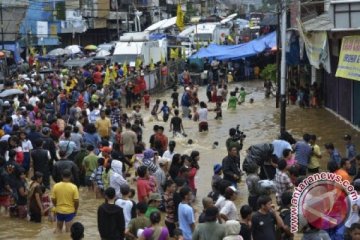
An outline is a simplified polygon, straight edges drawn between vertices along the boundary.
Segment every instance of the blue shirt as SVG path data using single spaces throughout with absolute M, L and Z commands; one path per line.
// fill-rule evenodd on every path
M 192 207 L 191 208 L 188 204 L 180 203 L 178 209 L 179 228 L 181 229 L 183 234 L 184 240 L 191 240 L 192 238 L 192 231 L 190 225 L 194 223 L 195 223 L 194 214 Z
M 66 155 L 68 156 L 72 154 L 76 148 L 76 146 L 75 142 L 74 142 L 70 140 L 62 140 L 60 141 L 59 142 L 59 149 L 62 151 L 66 151 Z
M 356 156 L 356 152 L 355 145 L 351 143 L 349 144 L 347 144 L 346 147 L 346 157 L 351 160 L 352 159 Z
M 186 92 L 185 92 L 182 97 L 181 101 L 181 105 L 185 107 L 189 107 L 191 106 L 190 101 L 190 97 L 188 93 Z
M 66 100 L 62 100 L 60 104 L 60 114 L 62 115 L 66 115 L 67 105 L 67 101 Z
M 87 103 L 91 102 L 90 101 L 90 96 L 88 92 L 86 90 L 84 93 L 83 99 L 84 97 L 84 102 Z
M 283 152 L 285 149 L 289 149 L 292 150 L 291 144 L 284 140 L 275 140 L 272 142 L 273 148 L 274 146 L 273 154 L 275 154 L 280 160 L 283 156 Z
M 123 71 L 122 69 L 119 69 L 118 72 L 119 77 L 123 77 L 124 72 Z
M 334 149 L 332 153 L 330 155 L 330 161 L 335 161 L 338 165 L 339 166 L 340 166 L 341 160 L 341 156 L 337 149 Z
M 86 144 L 91 145 L 95 147 L 95 152 L 97 155 L 98 151 L 98 147 L 101 141 L 101 140 L 100 136 L 96 133 L 92 134 L 88 133 L 85 132 L 83 136 L 83 142 Z
M 295 158 L 297 162 L 299 165 L 307 167 L 308 164 L 312 153 L 312 149 L 310 145 L 304 141 L 298 141 L 295 145 L 294 152 L 295 150 Z
M 168 115 L 170 110 L 168 106 L 167 105 L 163 105 L 161 109 L 161 111 L 162 111 L 164 115 Z
M 3 129 L 5 133 L 6 134 L 10 134 L 8 135 L 12 134 L 13 129 L 11 125 L 9 124 L 5 124 L 3 127 Z

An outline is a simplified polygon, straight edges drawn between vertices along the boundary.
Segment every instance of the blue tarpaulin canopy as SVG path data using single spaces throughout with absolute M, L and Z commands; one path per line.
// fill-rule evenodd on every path
M 154 33 L 149 35 L 149 40 L 156 41 L 156 40 L 160 40 L 164 38 L 171 39 L 175 39 L 179 41 L 186 40 L 190 39 L 188 37 L 176 36 L 167 34 L 159 33 Z
M 268 49 L 270 49 L 276 46 L 276 31 L 271 33 L 264 36 L 246 43 L 235 45 L 223 45 L 211 44 L 206 48 L 202 48 L 195 54 L 190 58 L 212 58 L 220 60 L 225 60 L 229 59 L 231 60 L 235 60 L 252 56 L 256 55 Z

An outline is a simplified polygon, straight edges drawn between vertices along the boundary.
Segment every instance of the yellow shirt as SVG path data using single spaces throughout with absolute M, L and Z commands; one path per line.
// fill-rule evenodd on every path
M 105 117 L 105 119 L 99 118 L 96 122 L 96 127 L 98 132 L 101 137 L 108 137 L 110 136 L 110 132 L 111 124 L 110 119 Z
M 76 86 L 78 82 L 76 78 L 72 78 L 71 81 L 70 88 L 72 89 Z
M 321 151 L 319 146 L 316 144 L 312 146 L 313 148 L 313 153 L 314 153 L 311 157 L 308 167 L 310 169 L 318 168 L 320 165 L 319 160 L 321 159 L 315 155 L 321 155 Z
M 56 200 L 56 204 L 55 209 L 57 213 L 66 214 L 70 214 L 75 212 L 75 207 L 74 200 L 78 200 L 79 198 L 79 194 L 77 186 L 70 182 L 59 182 L 54 185 L 51 194 L 51 198 Z

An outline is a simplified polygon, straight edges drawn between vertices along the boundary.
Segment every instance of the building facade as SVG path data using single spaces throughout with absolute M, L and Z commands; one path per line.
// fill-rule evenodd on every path
M 317 70 L 313 66 L 313 82 L 317 81 L 322 87 L 324 106 L 350 123 L 355 127 L 360 127 L 360 81 L 353 80 L 336 76 L 336 72 L 338 68 L 340 51 L 342 42 L 345 36 L 355 36 L 360 35 L 360 4 L 360 0 L 328 0 L 324 2 L 314 1 L 308 1 L 301 3 L 301 20 L 306 31 L 310 34 L 316 34 L 320 32 L 325 32 L 328 40 L 328 49 L 322 49 L 325 54 L 329 58 L 329 62 L 331 71 L 325 71 L 324 65 L 316 66 Z M 307 52 L 307 55 L 312 54 Z

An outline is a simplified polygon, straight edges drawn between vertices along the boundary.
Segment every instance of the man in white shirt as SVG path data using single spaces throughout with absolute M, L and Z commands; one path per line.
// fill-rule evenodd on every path
M 164 152 L 162 158 L 164 158 L 168 160 L 168 161 L 172 161 L 173 156 L 177 153 L 174 151 L 176 146 L 176 142 L 172 140 L 168 143 L 169 149 Z
M 204 101 L 200 102 L 200 109 L 198 110 L 199 122 L 199 132 L 208 131 L 208 121 L 207 123 L 208 110 L 206 105 Z
M 129 199 L 130 193 L 130 187 L 127 185 L 122 185 L 120 189 L 121 195 L 122 193 L 122 198 L 115 201 L 115 204 L 122 208 L 123 210 L 125 222 L 125 228 L 127 228 L 129 223 L 130 222 L 132 218 L 131 214 L 133 206 L 133 202 Z
M 273 149 L 273 154 L 275 154 L 278 158 L 279 159 L 283 158 L 283 152 L 285 149 L 289 149 L 292 150 L 292 148 L 289 142 L 286 141 L 281 139 L 277 139 L 279 140 L 274 140 L 272 143 L 274 150 Z
M 35 95 L 31 95 L 28 102 L 30 102 L 28 103 L 35 107 L 37 102 L 40 102 L 40 99 Z

